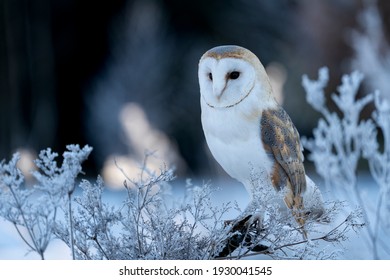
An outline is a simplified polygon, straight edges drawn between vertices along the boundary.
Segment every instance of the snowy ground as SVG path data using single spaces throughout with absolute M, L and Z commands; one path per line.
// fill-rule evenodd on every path
M 38 255 L 34 253 L 29 253 L 28 249 L 16 232 L 15 228 L 8 222 L 0 219 L 0 259 L 39 259 Z M 351 232 L 348 240 L 344 242 L 338 247 L 334 247 L 334 250 L 340 250 L 344 252 L 341 259 L 372 259 L 372 254 L 367 245 L 367 236 L 365 231 L 358 234 Z M 215 194 L 215 203 L 219 203 L 228 202 L 233 196 L 240 208 L 244 209 L 247 203 L 249 198 L 243 186 L 236 182 L 231 180 L 219 181 L 215 180 L 212 184 L 221 188 Z M 63 242 L 58 240 L 53 240 L 50 244 L 45 255 L 46 259 L 70 259 L 70 252 Z M 375 185 L 367 176 L 360 180 L 365 196 L 374 206 L 376 199 L 376 189 Z M 123 192 L 116 191 L 107 193 L 106 198 L 115 203 L 121 203 L 125 197 Z M 352 208 L 354 204 L 349 195 L 340 191 L 335 196 L 350 203 Z M 184 191 L 174 186 L 172 190 L 173 196 L 180 198 L 184 195 Z M 226 216 L 226 219 L 233 218 L 238 215 L 236 211 L 231 211 L 231 217 Z M 331 201 L 333 194 L 325 193 L 325 199 Z M 185 185 L 176 181 L 175 185 Z M 371 214 L 369 216 L 371 220 L 375 216 Z M 345 215 L 349 214 L 346 211 Z M 390 237 L 388 243 L 390 243 Z

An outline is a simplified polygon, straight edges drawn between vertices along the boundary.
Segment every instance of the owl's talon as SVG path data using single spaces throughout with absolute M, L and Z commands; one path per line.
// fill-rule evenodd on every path
M 247 224 L 250 220 L 252 216 L 253 215 L 249 215 L 244 218 L 240 220 L 233 220 L 231 221 L 233 225 L 231 231 L 232 232 L 238 231 L 243 232 L 245 232 L 248 227 Z
M 227 243 L 224 247 L 215 258 L 222 258 L 227 256 L 232 253 L 241 245 L 246 247 L 250 250 L 256 252 L 266 251 L 268 248 L 267 246 L 260 244 L 254 244 L 253 239 L 254 235 L 259 232 L 259 230 L 261 223 L 261 218 L 257 215 L 249 215 L 239 220 L 228 220 L 224 222 L 225 226 L 232 225 L 231 229 L 228 231 L 233 234 L 223 242 Z

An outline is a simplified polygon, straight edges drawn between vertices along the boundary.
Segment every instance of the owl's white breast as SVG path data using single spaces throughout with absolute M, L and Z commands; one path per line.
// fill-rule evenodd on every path
M 213 156 L 226 172 L 232 177 L 243 183 L 250 193 L 250 184 L 251 172 L 257 170 L 270 172 L 272 167 L 273 162 L 266 153 L 263 147 L 261 140 L 260 121 L 262 110 L 271 105 L 265 103 L 263 99 L 261 104 L 256 95 L 251 95 L 236 106 L 228 108 L 213 108 L 207 105 L 205 101 L 201 97 L 202 119 L 202 124 L 208 146 Z

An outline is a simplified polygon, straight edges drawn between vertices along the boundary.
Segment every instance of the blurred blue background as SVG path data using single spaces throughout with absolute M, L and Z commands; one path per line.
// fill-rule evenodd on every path
M 149 163 L 156 168 L 163 162 L 175 166 L 180 176 L 195 176 L 213 174 L 219 170 L 210 156 L 205 143 L 200 121 L 199 90 L 197 79 L 197 66 L 200 56 L 211 47 L 224 44 L 242 45 L 257 54 L 271 76 L 277 97 L 291 116 L 301 134 L 309 136 L 317 121 L 317 116 L 304 99 L 305 94 L 301 84 L 301 76 L 306 73 L 312 78 L 316 77 L 318 68 L 327 65 L 330 69 L 329 93 L 336 90 L 342 74 L 355 69 L 366 71 L 364 64 L 359 63 L 357 46 L 360 35 L 370 37 L 369 22 L 362 17 L 362 12 L 375 1 L 344 0 L 338 1 L 285 0 L 275 1 L 229 0 L 223 1 L 139 0 L 85 1 L 67 0 L 0 0 L 0 159 L 9 158 L 14 151 L 20 151 L 29 169 L 28 159 L 35 157 L 39 150 L 50 147 L 61 153 L 69 143 L 88 144 L 95 148 L 85 166 L 89 176 L 102 173 L 109 182 L 115 184 L 114 160 L 130 169 L 143 159 L 145 150 L 156 151 Z M 387 42 L 390 34 L 390 1 L 378 0 L 378 12 L 373 18 L 378 20 L 382 29 L 372 28 L 381 36 L 380 41 Z M 386 44 L 378 44 L 382 51 L 386 51 Z

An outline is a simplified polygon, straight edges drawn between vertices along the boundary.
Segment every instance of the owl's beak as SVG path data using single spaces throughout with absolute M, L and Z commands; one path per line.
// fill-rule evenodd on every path
M 213 93 L 215 97 L 219 100 L 222 96 L 226 88 L 227 83 L 214 83 L 213 86 Z

